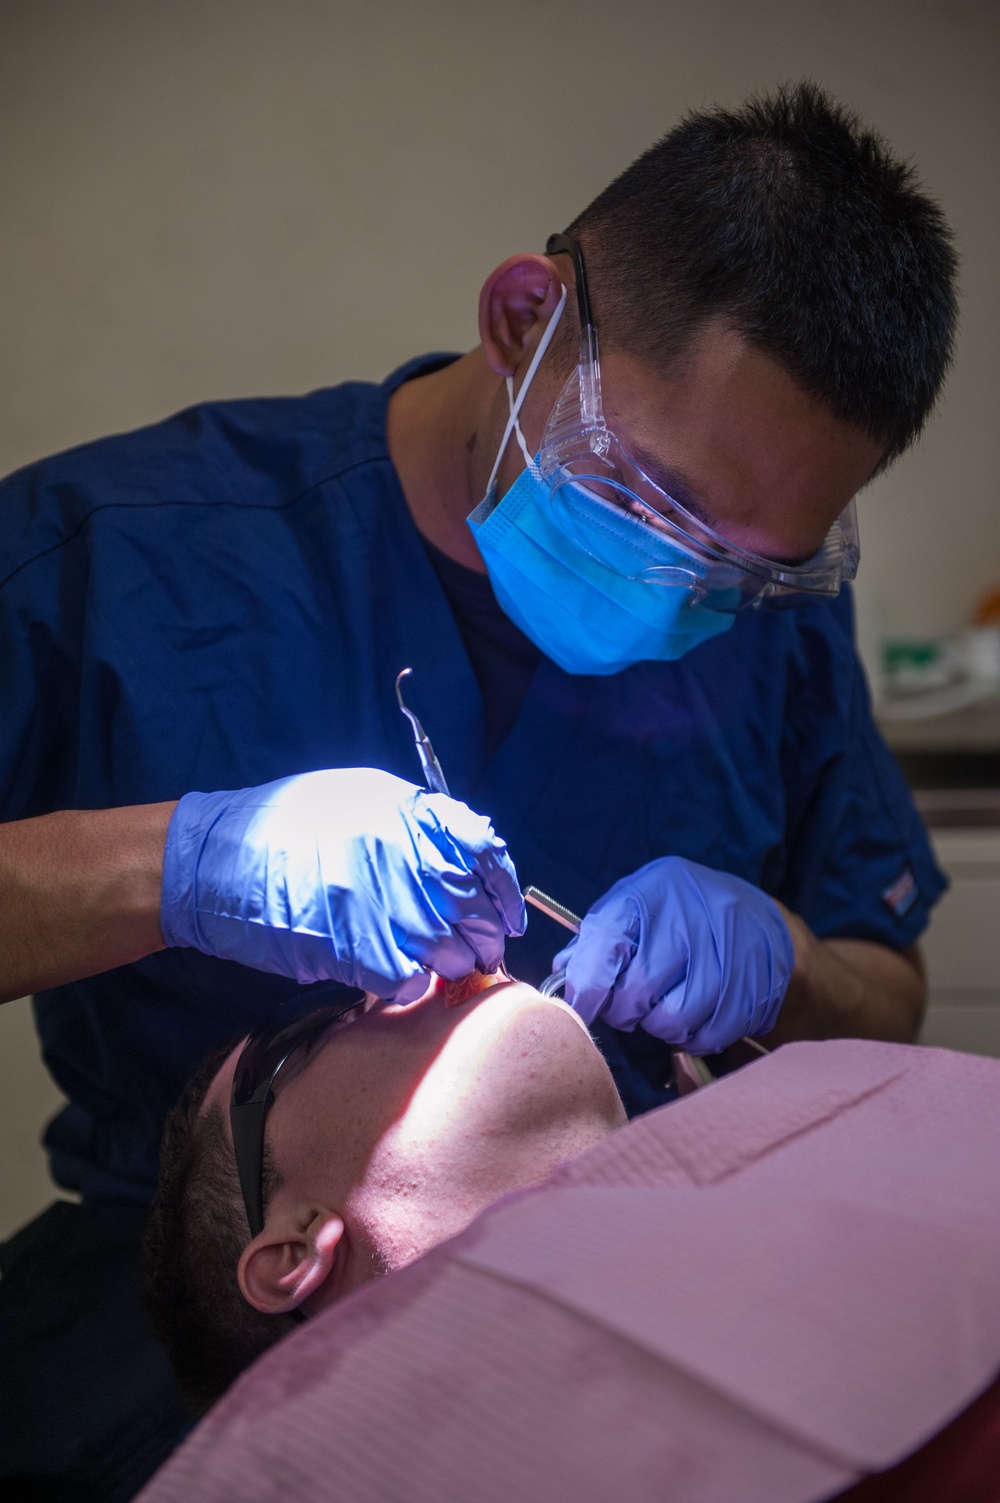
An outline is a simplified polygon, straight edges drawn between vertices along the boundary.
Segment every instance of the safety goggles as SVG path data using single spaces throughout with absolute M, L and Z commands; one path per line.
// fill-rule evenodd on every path
M 286 1006 L 259 1024 L 247 1037 L 235 1068 L 230 1097 L 230 1121 L 237 1169 L 251 1237 L 258 1236 L 264 1225 L 263 1183 L 264 1138 L 267 1115 L 275 1100 L 279 1076 L 286 1083 L 309 1058 L 318 1041 L 337 1023 L 350 1020 L 375 1002 L 362 989 L 344 986 L 333 989 L 333 1000 L 303 1013 L 302 1007 Z
M 695 516 L 651 479 L 608 427 L 604 417 L 598 340 L 581 248 L 570 236 L 559 234 L 548 237 L 546 254 L 569 253 L 574 265 L 580 324 L 579 357 L 548 419 L 540 445 L 539 466 L 561 525 L 601 564 L 621 574 L 620 548 L 615 557 L 602 557 L 600 531 L 587 522 L 578 501 L 581 491 L 631 516 L 649 547 L 637 550 L 636 569 L 625 577 L 654 585 L 687 587 L 705 606 L 728 613 L 763 604 L 798 604 L 803 598 L 838 595 L 842 583 L 856 577 L 860 551 L 855 503 L 852 499 L 832 527 L 820 551 L 805 562 L 785 563 L 752 553 L 731 542 Z M 662 561 L 657 560 L 656 540 L 664 544 Z

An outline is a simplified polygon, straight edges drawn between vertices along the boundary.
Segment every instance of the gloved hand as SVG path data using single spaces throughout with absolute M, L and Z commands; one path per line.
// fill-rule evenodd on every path
M 318 771 L 235 792 L 191 793 L 181 799 L 168 827 L 160 912 L 167 946 L 185 946 L 304 982 L 331 979 L 366 988 L 392 1000 L 411 1001 L 426 989 L 428 969 L 455 980 L 479 966 L 494 971 L 503 957 L 505 936 L 524 932 L 526 917 L 516 875 L 505 846 L 486 819 L 456 800 L 426 791 L 382 771 L 364 768 Z
M 594 904 L 582 922 L 580 934 L 553 959 L 553 970 L 566 970 L 565 999 L 588 1024 L 600 1015 L 615 1028 L 630 1032 L 638 1025 L 655 1036 L 696 1055 L 717 1052 L 743 1036 L 766 1033 L 773 1027 L 793 969 L 794 953 L 790 932 L 776 904 L 759 889 L 744 880 L 675 856 L 655 860 L 616 884 Z

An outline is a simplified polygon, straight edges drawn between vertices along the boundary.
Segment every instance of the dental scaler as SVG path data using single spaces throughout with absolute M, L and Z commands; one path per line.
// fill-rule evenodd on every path
M 400 709 L 411 725 L 414 735 L 416 748 L 427 786 L 431 791 L 450 796 L 449 788 L 442 769 L 432 745 L 416 715 L 409 709 L 404 700 L 402 690 L 402 681 L 413 674 L 412 666 L 403 668 L 398 674 L 395 681 L 395 692 Z

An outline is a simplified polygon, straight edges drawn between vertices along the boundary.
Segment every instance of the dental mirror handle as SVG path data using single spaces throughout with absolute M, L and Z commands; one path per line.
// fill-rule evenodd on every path
M 523 893 L 525 900 L 558 923 L 575 934 L 579 934 L 582 922 L 581 918 L 534 886 L 527 886 Z

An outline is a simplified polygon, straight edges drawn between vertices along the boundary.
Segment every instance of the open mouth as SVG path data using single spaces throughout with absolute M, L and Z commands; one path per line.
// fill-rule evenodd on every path
M 495 972 L 489 973 L 474 971 L 456 981 L 450 981 L 443 978 L 437 978 L 444 986 L 445 1001 L 447 1008 L 459 1006 L 492 987 L 514 981 L 501 962 L 500 966 Z

